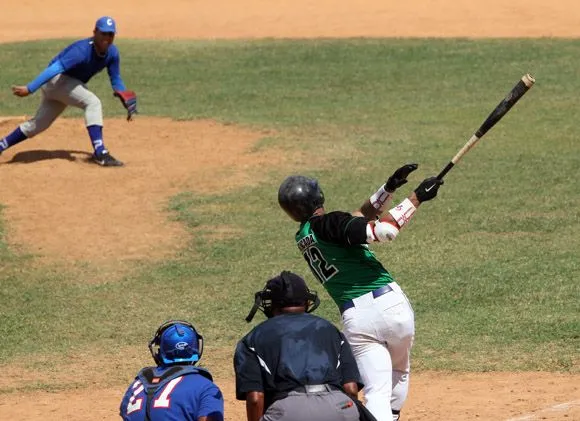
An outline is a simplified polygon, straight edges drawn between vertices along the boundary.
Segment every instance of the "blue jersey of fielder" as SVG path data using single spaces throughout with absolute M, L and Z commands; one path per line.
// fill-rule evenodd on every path
M 35 79 L 27 85 L 31 94 L 55 76 L 59 74 L 63 74 L 76 79 L 86 84 L 91 78 L 106 68 L 108 72 L 112 87 L 116 91 L 122 91 L 126 90 L 125 86 L 120 74 L 120 57 L 118 48 L 114 44 L 110 45 L 105 55 L 101 56 L 95 50 L 92 38 L 80 40 L 68 46 L 49 62 L 49 66 Z
M 197 421 L 199 417 L 207 416 L 210 421 L 223 421 L 224 405 L 223 396 L 219 388 L 213 382 L 210 373 L 205 370 L 191 366 L 173 366 L 164 368 L 156 367 L 148 367 L 140 371 L 135 380 L 129 387 L 122 400 L 119 413 L 124 421 L 143 421 L 147 419 L 154 421 Z M 145 418 L 148 412 L 150 418 Z

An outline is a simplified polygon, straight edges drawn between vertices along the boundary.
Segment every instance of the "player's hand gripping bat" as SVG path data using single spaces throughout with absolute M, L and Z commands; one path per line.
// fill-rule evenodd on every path
M 534 85 L 535 81 L 534 77 L 529 74 L 525 74 L 521 79 L 491 113 L 480 127 L 457 153 L 446 166 L 437 176 L 438 179 L 442 179 L 453 167 L 499 120 L 503 118 L 516 102 Z

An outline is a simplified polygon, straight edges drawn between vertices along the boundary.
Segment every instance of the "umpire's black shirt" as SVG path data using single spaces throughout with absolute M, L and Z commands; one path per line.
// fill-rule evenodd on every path
M 358 369 L 350 347 L 342 334 L 334 325 L 322 318 L 306 313 L 287 313 L 270 318 L 258 325 L 238 343 L 234 357 L 234 365 L 236 376 L 236 399 L 245 400 L 248 392 L 264 392 L 266 407 L 272 403 L 273 396 L 282 392 L 288 392 L 304 385 L 327 384 L 339 387 L 348 382 L 356 382 L 362 388 Z

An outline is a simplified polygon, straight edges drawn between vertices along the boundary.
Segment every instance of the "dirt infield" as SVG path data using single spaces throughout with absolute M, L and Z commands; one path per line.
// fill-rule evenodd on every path
M 420 373 L 413 381 L 410 395 L 404 414 L 404 421 L 465 420 L 523 421 L 542 420 L 563 420 L 572 421 L 580 419 L 580 391 L 578 384 L 572 385 L 567 376 L 542 373 L 507 373 L 463 374 Z M 42 392 L 0 396 L 0 415 L 7 420 L 41 420 L 45 421 L 80 420 L 117 420 L 118 408 L 124 388 L 102 388 L 95 384 L 91 387 L 59 393 Z M 232 401 L 236 391 L 231 381 L 217 379 L 217 383 L 226 397 L 226 421 L 245 421 L 245 403 Z
M 0 168 L 4 182 L 0 183 L 0 195 L 8 225 L 8 241 L 15 247 L 49 258 L 108 260 L 163 257 L 181 247 L 187 238 L 182 226 L 169 222 L 163 209 L 169 196 L 181 190 L 194 189 L 192 180 L 204 179 L 206 187 L 218 192 L 220 186 L 246 182 L 260 166 L 276 164 L 275 153 L 249 153 L 261 134 L 208 122 L 176 122 L 165 119 L 139 118 L 130 129 L 123 120 L 107 120 L 107 143 L 115 155 L 131 164 L 122 170 L 105 170 L 86 163 L 90 147 L 81 121 L 58 121 L 48 132 L 1 155 Z M 282 37 L 295 38 L 334 37 L 580 37 L 580 5 L 577 0 L 487 0 L 484 5 L 472 0 L 422 0 L 410 1 L 348 0 L 166 0 L 161 11 L 158 0 L 79 2 L 74 5 L 65 0 L 4 0 L 0 21 L 0 42 L 89 35 L 96 17 L 107 13 L 117 18 L 121 38 L 239 38 Z M 409 401 L 405 409 L 405 420 L 580 420 L 580 375 L 541 373 L 419 373 L 413 377 Z M 23 373 L 14 367 L 2 367 L 6 375 L 0 385 L 0 420 L 117 420 L 118 403 L 126 385 L 102 389 L 99 364 L 78 361 L 62 368 L 63 372 L 73 371 L 82 387 L 64 392 L 9 392 L 19 379 L 34 379 L 41 374 L 34 372 Z M 244 404 L 233 401 L 233 385 L 229 375 L 217 380 L 226 397 L 227 421 L 245 420 Z M 169 132 L 181 134 L 157 143 L 154 162 L 144 139 Z M 0 132 L 8 132 L 18 119 L 0 120 Z M 236 164 L 239 172 L 223 171 Z M 45 379 L 59 385 L 58 376 Z M 100 236 L 89 235 L 98 225 Z M 93 250 L 107 250 L 104 255 Z
M 230 189 L 247 183 L 262 165 L 278 165 L 283 156 L 274 152 L 248 152 L 263 135 L 231 126 L 224 126 L 208 121 L 180 122 L 157 118 L 140 118 L 130 124 L 123 119 L 106 121 L 107 146 L 113 154 L 128 164 L 123 168 L 101 168 L 90 161 L 91 146 L 82 120 L 60 119 L 46 132 L 7 151 L 1 157 L 2 169 L 11 179 L 11 183 L 0 183 L 0 196 L 5 207 L 4 213 L 9 223 L 8 240 L 12 246 L 24 251 L 39 254 L 43 259 L 82 260 L 103 264 L 107 261 L 120 261 L 137 259 L 160 260 L 172 254 L 187 242 L 183 225 L 167 220 L 166 206 L 168 198 L 184 190 L 204 193 L 222 191 L 226 185 Z M 23 118 L 0 118 L 0 131 L 12 130 Z M 238 167 L 237 173 L 231 173 L 230 167 Z M 157 139 L 153 149 L 150 138 Z
M 424 0 L 406 1 L 384 0 L 199 0 L 169 0 L 161 6 L 158 0 L 126 0 L 122 2 L 111 0 L 72 3 L 66 0 L 52 0 L 48 3 L 37 0 L 5 0 L 0 20 L 2 31 L 0 41 L 5 41 L 72 36 L 84 36 L 99 15 L 112 14 L 118 19 L 120 36 L 135 38 L 242 38 L 269 37 L 307 38 L 320 37 L 578 37 L 580 33 L 580 11 L 577 0 L 542 1 L 538 0 L 488 0 L 483 3 L 471 0 Z

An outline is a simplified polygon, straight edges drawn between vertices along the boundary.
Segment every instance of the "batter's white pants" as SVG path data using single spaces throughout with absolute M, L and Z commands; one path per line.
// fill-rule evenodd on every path
M 342 316 L 344 334 L 351 346 L 365 387 L 363 389 L 367 407 L 378 421 L 393 421 L 392 409 L 401 410 L 407 396 L 409 385 L 410 355 L 414 337 L 414 313 L 410 303 L 400 287 L 394 282 L 389 284 L 394 290 L 376 298 L 370 292 L 353 300 L 355 306 L 345 311 Z
M 88 90 L 86 86 L 80 81 L 63 74 L 59 74 L 46 83 L 41 89 L 42 96 L 42 100 L 35 116 L 31 119 L 21 124 L 20 128 L 27 137 L 31 138 L 47 129 L 61 113 L 65 110 L 67 106 L 73 106 L 85 110 L 85 123 L 87 127 L 93 125 L 103 125 L 102 106 L 101 102 L 95 94 Z

